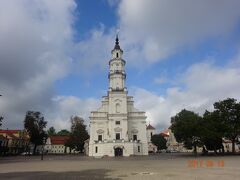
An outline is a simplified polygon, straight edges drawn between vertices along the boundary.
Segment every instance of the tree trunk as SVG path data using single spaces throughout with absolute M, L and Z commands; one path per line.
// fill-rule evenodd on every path
M 206 155 L 208 152 L 205 147 L 204 145 L 203 147 L 203 155 Z
M 236 138 L 232 139 L 232 153 L 235 153 L 235 139 Z
M 217 155 L 218 154 L 216 148 L 214 148 L 214 153 Z
M 35 155 L 37 146 L 38 145 L 34 144 L 33 154 Z
M 197 156 L 197 147 L 198 146 L 194 145 L 194 155 Z
M 223 144 L 222 145 L 222 154 L 226 153 L 225 152 Z

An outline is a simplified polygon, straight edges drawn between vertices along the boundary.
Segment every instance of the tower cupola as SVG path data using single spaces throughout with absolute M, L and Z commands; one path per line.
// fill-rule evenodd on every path
M 112 54 L 112 58 L 109 62 L 109 76 L 108 74 L 109 80 L 109 91 L 122 91 L 126 90 L 125 83 L 126 76 L 125 71 L 125 62 L 122 58 L 123 52 L 124 51 L 120 48 L 118 35 L 116 35 L 115 44 L 114 48 L 111 52 Z
M 122 57 L 123 51 L 120 47 L 119 42 L 118 33 L 116 36 L 114 49 L 111 51 L 112 55 L 112 58 L 115 58 L 120 59 Z

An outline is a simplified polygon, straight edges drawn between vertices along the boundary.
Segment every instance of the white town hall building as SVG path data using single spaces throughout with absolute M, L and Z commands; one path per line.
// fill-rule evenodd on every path
M 90 117 L 90 139 L 88 143 L 88 155 L 96 157 L 109 156 L 119 156 L 142 155 L 148 155 L 148 143 L 146 129 L 146 119 L 145 112 L 136 110 L 134 106 L 133 96 L 128 96 L 128 92 L 125 86 L 126 75 L 125 70 L 125 66 L 126 62 L 122 59 L 123 51 L 120 47 L 118 37 L 117 35 L 114 49 L 111 52 L 112 58 L 109 62 L 109 72 L 108 76 L 109 82 L 109 87 L 107 95 L 102 97 L 102 104 L 100 108 L 96 111 L 92 111 Z

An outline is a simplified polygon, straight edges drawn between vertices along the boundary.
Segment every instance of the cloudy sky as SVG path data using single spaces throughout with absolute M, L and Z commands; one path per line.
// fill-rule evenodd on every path
M 0 115 L 4 116 L 3 128 L 23 128 L 23 121 L 27 110 L 41 111 L 48 122 L 48 127 L 53 126 L 57 129 L 69 128 L 70 124 L 69 119 L 71 115 L 77 115 L 83 117 L 89 123 L 88 115 L 91 110 L 96 110 L 100 103 L 101 96 L 106 95 L 108 84 L 107 74 L 109 61 L 111 57 L 110 52 L 114 45 L 116 30 L 120 29 L 120 43 L 126 61 L 127 83 L 129 94 L 134 96 L 136 108 L 146 111 L 148 117 L 147 121 L 156 126 L 159 131 L 169 126 L 171 117 L 184 108 L 197 112 L 201 114 L 207 109 L 211 111 L 213 102 L 229 97 L 240 99 L 240 0 L 203 0 L 199 1 L 187 0 L 87 0 L 0 0 L 0 95 Z

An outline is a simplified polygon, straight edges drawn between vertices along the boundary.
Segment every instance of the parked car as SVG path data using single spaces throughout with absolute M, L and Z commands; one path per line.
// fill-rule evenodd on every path
M 32 155 L 32 152 L 25 152 L 21 153 L 21 155 L 26 155 L 24 156 L 31 155 Z
M 167 150 L 163 149 L 159 151 L 162 153 L 166 153 L 166 151 Z

